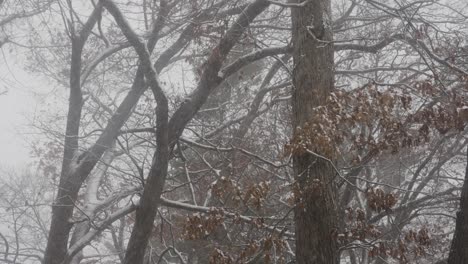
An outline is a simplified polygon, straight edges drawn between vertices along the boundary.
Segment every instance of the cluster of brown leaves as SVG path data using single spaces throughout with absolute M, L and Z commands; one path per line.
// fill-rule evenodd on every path
M 409 121 L 422 124 L 420 130 L 426 140 L 428 140 L 429 128 L 433 128 L 441 134 L 445 134 L 449 131 L 453 129 L 458 131 L 462 131 L 468 121 L 468 108 L 467 99 L 452 92 L 450 100 L 450 106 L 448 107 L 449 102 L 443 103 L 437 103 L 430 107 L 422 109 L 413 115 Z
M 400 239 L 396 242 L 382 240 L 382 233 L 376 226 L 367 223 L 367 219 L 364 211 L 359 208 L 355 209 L 351 208 L 346 208 L 346 220 L 347 227 L 343 232 L 335 234 L 337 240 L 339 244 L 344 245 L 352 243 L 354 241 L 365 241 L 367 240 L 376 241 L 367 253 L 371 257 L 381 257 L 385 258 L 389 257 L 399 261 L 401 263 L 408 263 L 411 257 L 419 257 L 425 254 L 427 247 L 431 245 L 431 240 L 429 231 L 425 226 L 419 230 L 410 230 L 403 233 Z
M 225 215 L 223 210 L 219 209 L 213 209 L 207 214 L 202 215 L 198 213 L 194 214 L 186 219 L 184 226 L 184 237 L 189 240 L 201 239 L 207 236 L 217 228 L 223 223 L 225 219 Z
M 252 241 L 240 252 L 239 257 L 240 261 L 244 261 L 250 258 L 256 254 L 261 250 L 262 246 L 260 242 L 258 241 Z
M 377 239 L 381 234 L 381 232 L 375 225 L 369 224 L 368 225 L 365 213 L 361 208 L 355 209 L 351 208 L 347 208 L 345 212 L 346 212 L 346 216 L 347 228 L 342 232 L 336 234 L 336 238 L 338 242 L 343 245 L 348 244 L 356 240 L 363 241 L 368 238 Z
M 213 253 L 211 255 L 209 260 L 209 264 L 233 264 L 234 262 L 234 260 L 227 254 L 221 250 L 219 249 L 215 249 Z
M 390 257 L 394 259 L 399 260 L 400 263 L 408 263 L 408 258 L 406 254 L 405 255 L 406 249 L 406 245 L 401 241 L 399 241 L 396 246 L 390 244 L 385 242 L 379 242 L 374 245 L 369 251 L 368 253 L 369 257 Z
M 263 202 L 265 201 L 270 190 L 270 182 L 266 182 L 264 181 L 259 183 L 251 185 L 248 189 L 243 196 L 243 200 L 245 204 L 249 204 L 250 203 L 254 205 L 258 210 L 262 207 Z
M 303 127 L 297 127 L 291 142 L 285 146 L 286 154 L 301 155 L 310 150 L 332 159 L 344 151 L 349 152 L 362 149 L 367 149 L 371 151 L 389 151 L 394 154 L 403 148 L 419 145 L 428 141 L 432 130 L 443 134 L 451 130 L 463 130 L 468 120 L 468 99 L 454 91 L 445 92 L 444 99 L 439 101 L 435 99 L 440 93 L 441 88 L 436 86 L 432 78 L 412 83 L 417 96 L 392 90 L 382 91 L 371 84 L 359 89 L 349 92 L 338 91 L 331 94 L 324 105 L 315 108 L 315 112 L 308 123 Z M 425 105 L 419 98 L 427 98 L 431 98 L 431 103 Z
M 410 230 L 405 234 L 404 238 L 406 242 L 413 242 L 423 246 L 427 246 L 431 244 L 431 242 L 428 229 L 424 227 L 418 231 Z
M 404 95 L 398 95 L 393 92 L 381 92 L 371 84 L 365 87 L 352 92 L 346 92 L 338 91 L 330 94 L 326 104 L 315 108 L 315 112 L 312 116 L 311 120 L 302 128 L 297 128 L 294 136 L 290 143 L 285 149 L 292 154 L 304 152 L 308 149 L 330 158 L 341 153 L 340 146 L 343 142 L 348 142 L 352 144 L 354 149 L 361 149 L 368 146 L 372 148 L 381 147 L 379 148 L 386 149 L 398 144 L 394 140 L 400 137 L 401 131 L 403 126 L 399 117 L 397 118 L 395 114 L 398 109 L 409 109 L 411 102 L 411 97 Z M 380 133 L 370 133 L 365 131 L 373 131 L 377 128 Z
M 235 196 L 231 198 L 237 203 L 240 202 L 240 197 L 242 197 L 241 189 L 240 188 L 236 182 L 228 178 L 224 177 L 220 177 L 211 187 L 211 188 L 213 195 L 221 199 L 227 199 L 232 196 Z
M 393 193 L 385 193 L 382 189 L 378 188 L 369 188 L 366 193 L 367 203 L 370 209 L 371 209 L 376 212 L 380 213 L 382 210 L 386 211 L 390 211 L 392 207 L 394 207 L 398 201 L 397 196 Z
M 284 263 L 285 259 L 281 256 L 285 251 L 286 247 L 286 243 L 284 240 L 273 235 L 270 235 L 260 241 L 253 241 L 244 248 L 239 255 L 238 263 L 246 263 L 249 259 L 254 258 L 263 258 L 263 263 L 267 264 L 272 263 L 272 257 L 271 255 L 274 248 L 276 256 L 279 256 L 279 259 L 276 259 L 276 263 Z
M 263 263 L 268 264 L 272 263 L 272 258 L 271 254 L 273 253 L 273 248 L 276 255 L 280 256 L 280 258 L 274 262 L 280 264 L 285 263 L 285 259 L 281 256 L 285 251 L 287 247 L 286 241 L 273 235 L 269 235 L 266 239 L 263 240 L 263 245 L 264 259 Z
M 216 181 L 216 183 L 211 186 L 213 194 L 218 198 L 224 200 L 225 203 L 229 201 L 233 202 L 233 204 L 237 206 L 241 204 L 241 202 L 246 205 L 253 205 L 257 210 L 261 209 L 263 204 L 266 200 L 271 188 L 269 181 L 264 181 L 257 183 L 253 183 L 242 189 L 237 183 L 232 180 L 225 177 L 222 177 Z M 241 190 L 246 189 L 246 192 Z
M 431 243 L 429 232 L 427 228 L 424 227 L 417 231 L 410 230 L 403 234 L 404 239 L 399 239 L 397 243 L 392 243 L 380 242 L 373 246 L 369 253 L 368 253 L 370 257 L 390 257 L 394 259 L 399 260 L 400 263 L 405 264 L 410 262 L 410 256 L 417 257 L 422 256 L 426 254 L 426 249 Z
M 217 264 L 246 263 L 259 262 L 267 264 L 274 263 L 281 264 L 286 263 L 285 257 L 283 256 L 286 251 L 287 246 L 284 240 L 274 235 L 270 235 L 260 241 L 252 241 L 245 246 L 243 250 L 239 253 L 237 258 L 233 258 L 226 253 L 219 249 L 215 249 L 210 257 L 210 264 Z M 273 251 L 277 258 L 273 261 L 272 257 Z

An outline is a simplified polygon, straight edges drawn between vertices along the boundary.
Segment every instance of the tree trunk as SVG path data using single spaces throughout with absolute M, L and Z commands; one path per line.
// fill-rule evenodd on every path
M 312 118 L 314 108 L 323 104 L 334 87 L 333 54 L 332 35 L 330 0 L 312 0 L 303 6 L 291 8 L 292 16 L 292 31 L 294 66 L 293 79 L 294 86 L 292 107 L 293 111 L 293 121 L 295 136 L 299 132 L 299 128 L 304 127 Z M 296 257 L 296 263 L 303 264 L 339 263 L 339 256 L 336 241 L 333 235 L 337 227 L 336 204 L 335 198 L 336 190 L 333 181 L 336 174 L 330 162 L 307 153 L 294 154 L 294 169 L 298 186 L 296 196 L 298 203 L 295 209 Z M 299 3 L 304 1 L 293 1 Z
M 69 106 L 67 120 L 63 159 L 60 180 L 57 192 L 56 200 L 52 206 L 52 216 L 47 245 L 44 258 L 44 263 L 49 264 L 61 263 L 67 251 L 68 247 L 69 234 L 73 225 L 71 221 L 75 204 L 81 184 L 80 180 L 81 176 L 74 175 L 76 171 L 71 164 L 76 163 L 78 148 L 78 139 L 83 99 L 82 95 L 80 78 L 81 66 L 82 62 L 81 57 L 85 39 L 75 36 L 72 39 L 72 50 L 70 74 L 70 87 Z
M 460 208 L 457 214 L 456 222 L 456 226 L 447 264 L 451 264 L 468 263 L 468 160 L 465 174 L 465 178 L 462 190 L 460 202 Z M 468 148 L 467 150 L 467 159 L 468 157 Z

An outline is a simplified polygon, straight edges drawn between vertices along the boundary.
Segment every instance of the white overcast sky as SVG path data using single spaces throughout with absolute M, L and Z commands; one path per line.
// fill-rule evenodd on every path
M 35 94 L 47 88 L 45 82 L 40 80 L 39 76 L 34 76 L 24 71 L 15 58 L 14 54 L 9 54 L 4 48 L 0 54 L 0 91 L 7 89 L 7 94 L 0 95 L 0 167 L 21 167 L 27 164 L 30 160 L 30 150 L 29 145 L 32 141 L 30 123 L 31 117 L 33 117 L 40 103 L 36 98 Z

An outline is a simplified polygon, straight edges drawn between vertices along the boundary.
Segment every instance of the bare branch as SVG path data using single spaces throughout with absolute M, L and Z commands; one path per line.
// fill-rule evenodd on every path
M 285 3 L 277 1 L 269 0 L 270 3 L 274 5 L 281 6 L 279 7 L 292 8 L 301 8 L 307 5 L 310 1 L 311 0 L 306 0 L 302 2 L 298 3 Z

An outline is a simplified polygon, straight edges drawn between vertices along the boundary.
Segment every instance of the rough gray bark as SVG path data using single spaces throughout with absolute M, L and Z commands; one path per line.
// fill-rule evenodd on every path
M 158 80 L 158 75 L 150 59 L 150 54 L 145 44 L 141 42 L 136 34 L 130 27 L 120 11 L 112 1 L 103 1 L 106 8 L 114 17 L 121 30 L 137 52 L 146 79 L 153 93 L 157 103 L 156 112 L 157 123 L 156 130 L 156 141 L 157 149 L 154 156 L 152 167 L 148 176 L 140 202 L 136 212 L 135 222 L 125 256 L 124 263 L 143 263 L 145 252 L 152 229 L 154 220 L 157 210 L 157 204 L 163 189 L 167 173 L 169 156 L 168 141 L 168 102 L 163 90 Z
M 101 182 L 105 175 L 114 156 L 114 154 L 110 151 L 108 151 L 103 155 L 101 163 L 97 166 L 97 170 L 94 171 L 94 175 L 88 179 L 88 184 L 85 193 L 84 202 L 84 206 L 82 210 L 85 216 L 92 218 L 97 214 L 99 201 L 97 193 L 97 189 L 99 185 L 97 183 Z M 92 227 L 92 223 L 89 221 L 84 221 L 75 225 L 73 229 L 72 235 L 70 241 L 70 245 L 74 245 L 74 244 L 79 242 L 79 240 L 87 234 Z M 74 256 L 70 262 L 72 264 L 80 264 L 84 256 L 82 251 Z
M 463 184 L 460 202 L 460 207 L 457 213 L 456 226 L 447 263 L 450 264 L 468 263 L 468 160 L 465 175 L 464 184 Z M 468 157 L 468 148 L 467 150 L 467 159 Z
M 80 79 L 81 67 L 81 56 L 84 45 L 101 12 L 101 5 L 97 6 L 79 34 L 72 35 L 72 48 L 70 78 L 70 96 L 67 120 L 64 153 L 61 173 L 57 196 L 52 208 L 52 217 L 47 246 L 44 258 L 44 263 L 49 264 L 60 263 L 67 250 L 69 234 L 72 227 L 71 219 L 75 202 L 81 185 L 80 181 L 81 175 L 79 175 L 72 165 L 77 162 L 76 154 L 78 150 L 78 136 L 81 116 L 82 102 L 82 95 Z
M 334 87 L 334 74 L 333 70 L 334 60 L 332 29 L 330 17 L 330 0 L 312 0 L 300 8 L 292 8 L 292 32 L 294 67 L 293 78 L 294 91 L 292 104 L 293 108 L 293 123 L 295 132 L 311 120 L 314 108 L 323 104 Z M 293 155 L 294 169 L 298 185 L 298 189 L 296 193 L 298 204 L 295 209 L 296 259 L 296 263 L 301 264 L 339 263 L 339 256 L 336 241 L 333 234 L 338 226 L 336 212 L 336 188 L 333 181 L 335 174 L 332 164 L 325 160 L 316 157 L 307 153 Z M 310 187 L 314 184 L 318 184 L 318 190 Z M 293 1 L 298 3 L 303 1 Z
M 120 132 L 121 128 L 128 118 L 132 110 L 147 87 L 144 78 L 144 68 L 139 66 L 134 81 L 130 90 L 119 106 L 95 144 L 81 155 L 76 155 L 78 148 L 78 135 L 80 124 L 82 104 L 81 83 L 81 53 L 87 39 L 101 12 L 102 5 L 100 1 L 79 34 L 72 36 L 72 55 L 70 79 L 70 100 L 68 112 L 64 154 L 59 186 L 56 200 L 52 208 L 52 218 L 44 260 L 44 264 L 66 263 L 71 260 L 71 255 L 67 254 L 70 231 L 73 225 L 71 221 L 79 190 L 89 174 Z M 154 27 L 153 35 L 148 44 L 151 51 L 157 42 L 157 35 L 163 24 L 159 27 Z M 173 50 L 169 50 L 164 53 L 168 57 L 177 52 L 177 47 L 172 46 Z M 163 58 L 159 65 L 166 63 L 169 58 Z

